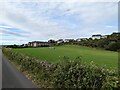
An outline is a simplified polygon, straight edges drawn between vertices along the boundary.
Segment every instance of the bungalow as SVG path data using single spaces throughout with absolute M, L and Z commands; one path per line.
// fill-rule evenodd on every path
M 87 40 L 87 38 L 80 38 L 80 41 L 85 40 Z
M 73 39 L 65 39 L 64 42 L 72 42 L 76 40 Z
M 87 38 L 79 38 L 75 40 L 78 42 L 79 42 L 83 40 L 87 40 Z
M 108 35 L 102 35 L 101 39 L 102 38 L 107 38 Z
M 60 40 L 57 40 L 58 45 L 60 43 L 64 43 L 63 39 L 58 39 Z
M 81 38 L 76 39 L 77 42 L 80 42 L 81 40 Z
M 92 35 L 92 39 L 94 40 L 95 39 L 101 39 L 102 35 L 100 34 L 95 34 L 97 35 Z
M 120 36 L 120 32 L 114 32 L 110 35 L 119 36 Z

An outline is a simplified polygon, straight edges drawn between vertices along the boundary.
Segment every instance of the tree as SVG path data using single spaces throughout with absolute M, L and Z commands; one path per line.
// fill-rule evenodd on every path
M 107 49 L 113 51 L 118 51 L 119 48 L 120 50 L 120 43 L 118 42 L 110 42 Z
M 56 43 L 56 41 L 51 39 L 48 41 L 48 42 L 50 46 L 54 46 Z

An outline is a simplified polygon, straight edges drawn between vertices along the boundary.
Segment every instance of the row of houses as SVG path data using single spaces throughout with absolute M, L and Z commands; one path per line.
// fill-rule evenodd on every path
M 21 46 L 25 47 L 27 46 L 30 47 L 38 47 L 47 46 L 51 46 L 51 43 L 47 42 L 37 41 L 31 41 L 33 42 L 28 42 L 28 44 L 24 44 Z
M 58 43 L 66 42 L 77 41 L 78 42 L 83 40 L 87 40 L 89 38 L 79 38 L 75 40 L 73 39 L 64 39 L 66 40 L 60 39 L 56 42 Z M 107 35 L 95 34 L 97 35 L 92 35 L 92 37 L 89 37 L 94 40 L 95 39 L 107 38 Z
M 55 43 L 60 44 L 58 43 L 62 43 L 75 42 L 73 41 L 78 42 L 83 40 L 87 40 L 89 38 L 77 38 L 79 39 L 74 40 L 76 39 L 60 39 L 56 41 L 54 40 L 50 40 L 47 42 L 38 41 L 28 42 L 28 44 L 23 44 L 24 47 L 28 46 L 29 47 L 36 47 L 47 46 L 51 46 Z M 104 35 L 104 36 L 100 34 L 96 34 L 98 35 L 92 35 L 92 37 L 91 37 L 93 40 L 96 39 L 106 38 L 107 36 L 108 35 Z
M 34 42 L 28 42 L 28 46 L 34 47 L 41 46 L 49 46 L 51 44 L 47 42 L 36 41 L 32 41 Z

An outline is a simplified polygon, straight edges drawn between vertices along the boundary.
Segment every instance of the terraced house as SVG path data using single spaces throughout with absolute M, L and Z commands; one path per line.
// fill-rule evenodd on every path
M 29 41 L 28 46 L 33 47 L 37 47 L 46 46 L 50 46 L 50 43 L 46 42 L 36 41 L 32 41 L 34 42 L 30 42 Z

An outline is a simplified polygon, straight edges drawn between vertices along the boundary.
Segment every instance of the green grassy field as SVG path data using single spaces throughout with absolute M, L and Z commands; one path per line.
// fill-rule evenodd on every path
M 14 49 L 14 50 L 18 52 L 21 52 L 27 55 L 35 57 L 41 60 L 45 60 L 49 62 L 55 63 L 60 62 L 61 59 L 62 61 L 64 56 L 68 57 L 72 60 L 73 60 L 78 57 L 81 57 L 82 61 L 86 61 L 84 62 L 89 63 L 91 61 L 92 61 L 99 65 L 106 65 L 108 67 L 117 68 L 118 64 L 117 66 L 118 60 L 118 53 L 116 52 L 109 51 L 98 49 L 81 46 L 71 45 L 65 45 L 63 46 L 56 46 L 54 50 L 54 48 L 45 47 L 39 48 L 30 48 Z

